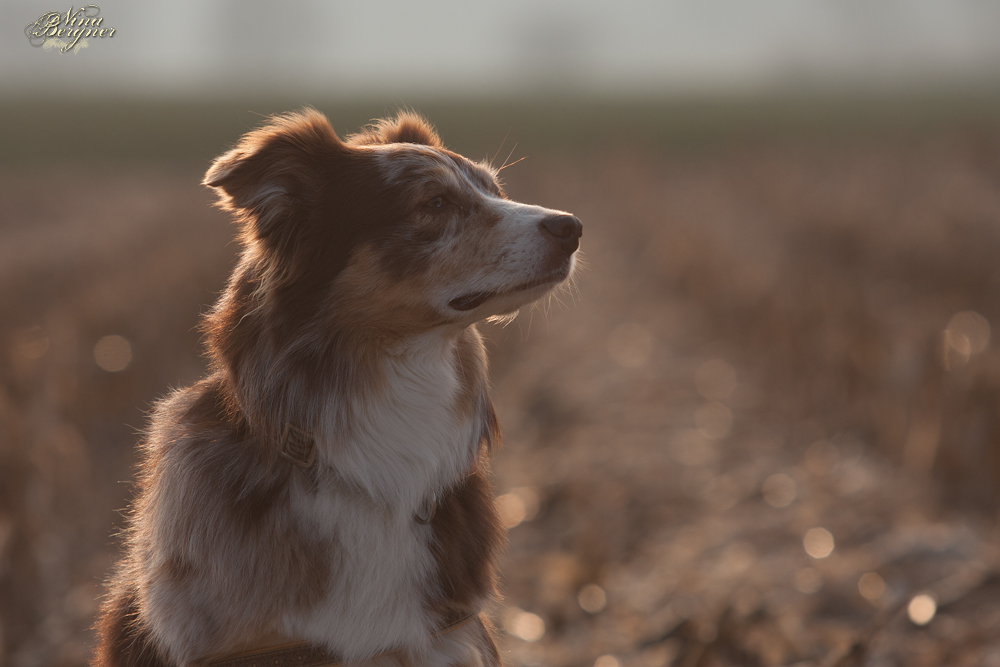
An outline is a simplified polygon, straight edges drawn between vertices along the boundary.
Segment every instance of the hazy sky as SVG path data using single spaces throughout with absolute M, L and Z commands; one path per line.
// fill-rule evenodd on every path
M 98 3 L 105 26 L 117 28 L 113 39 L 94 39 L 76 54 L 31 47 L 23 28 L 47 11 L 67 11 L 50 0 L 0 0 L 0 94 L 9 97 L 45 91 L 54 95 L 133 92 L 171 95 L 309 91 L 349 96 L 366 93 L 419 93 L 510 94 L 545 91 L 659 94 L 760 89 L 774 86 L 921 85 L 980 78 L 1000 80 L 1000 1 L 994 0 L 634 0 L 623 2 L 509 0 L 501 2 L 395 0 L 348 2 L 238 0 Z

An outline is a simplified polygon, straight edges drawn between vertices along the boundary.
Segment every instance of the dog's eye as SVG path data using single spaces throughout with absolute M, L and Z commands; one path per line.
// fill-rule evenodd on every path
M 449 203 L 445 197 L 441 196 L 437 196 L 425 203 L 425 207 L 433 209 L 438 209 L 446 207 Z

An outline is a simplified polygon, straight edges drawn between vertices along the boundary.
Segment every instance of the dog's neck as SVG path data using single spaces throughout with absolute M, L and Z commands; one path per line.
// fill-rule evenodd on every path
M 216 344 L 212 349 L 217 367 L 229 377 L 239 412 L 258 441 L 277 457 L 289 425 L 311 434 L 315 443 L 316 465 L 382 504 L 390 504 L 411 516 L 429 497 L 458 481 L 470 469 L 482 438 L 490 442 L 495 433 L 495 419 L 486 391 L 486 359 L 475 327 L 441 326 L 403 337 L 317 319 L 302 323 L 291 333 L 272 328 L 267 312 L 247 286 L 245 298 L 224 298 L 214 315 L 216 329 L 241 333 L 221 340 L 234 345 Z M 251 281 L 240 278 L 237 286 Z
M 366 392 L 347 395 L 333 394 L 327 397 L 321 418 L 314 428 L 318 463 L 334 472 L 342 480 L 368 494 L 376 501 L 409 514 L 419 510 L 431 495 L 439 493 L 459 479 L 469 470 L 478 447 L 479 429 L 472 414 L 463 414 L 459 398 L 462 391 L 456 337 L 450 331 L 434 330 L 398 343 L 377 358 L 373 372 L 378 373 L 377 382 Z

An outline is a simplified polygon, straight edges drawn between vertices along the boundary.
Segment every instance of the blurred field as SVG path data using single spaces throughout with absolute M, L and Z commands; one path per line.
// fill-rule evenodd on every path
M 574 289 L 503 328 L 488 325 L 496 401 L 507 440 L 494 471 L 512 541 L 505 563 L 505 601 L 495 612 L 509 664 L 599 667 L 729 665 L 1000 665 L 1000 356 L 991 327 L 1000 322 L 1000 133 L 994 102 L 959 105 L 761 104 L 520 109 L 421 105 L 450 145 L 475 157 L 497 153 L 529 158 L 503 172 L 512 197 L 574 212 L 583 220 L 586 263 Z M 235 254 L 228 222 L 197 184 L 210 158 L 259 120 L 246 110 L 292 109 L 274 104 L 161 108 L 145 103 L 59 112 L 44 104 L 3 107 L 0 235 L 0 665 L 82 665 L 101 581 L 116 556 L 113 533 L 129 496 L 134 445 L 151 401 L 203 373 L 196 322 L 221 287 Z M 121 335 L 131 346 L 125 370 L 108 373 L 95 362 L 95 345 L 106 335 Z M 323 108 L 341 133 L 393 107 Z

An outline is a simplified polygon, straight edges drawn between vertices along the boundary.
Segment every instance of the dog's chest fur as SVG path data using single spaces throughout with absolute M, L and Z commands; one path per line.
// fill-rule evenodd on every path
M 315 484 L 299 486 L 292 498 L 293 508 L 308 529 L 331 543 L 331 585 L 316 607 L 287 619 L 283 630 L 290 635 L 334 646 L 348 658 L 366 656 L 394 646 L 428 644 L 434 618 L 425 613 L 429 598 L 436 597 L 435 561 L 432 552 L 433 528 L 415 520 L 416 513 L 427 513 L 447 486 L 469 469 L 479 443 L 471 415 L 460 414 L 455 405 L 460 390 L 454 341 L 432 333 L 410 342 L 384 362 L 384 381 L 377 400 L 358 400 L 350 408 L 350 427 L 344 430 L 342 420 L 331 414 L 318 436 L 319 470 Z
M 471 414 L 462 414 L 458 402 L 460 388 L 455 339 L 435 331 L 418 337 L 396 350 L 383 361 L 380 387 L 372 392 L 374 396 L 356 395 L 347 407 L 347 419 L 337 405 L 329 405 L 318 436 L 321 457 L 343 477 L 379 501 L 413 512 L 433 493 L 461 476 L 470 465 L 478 444 Z

